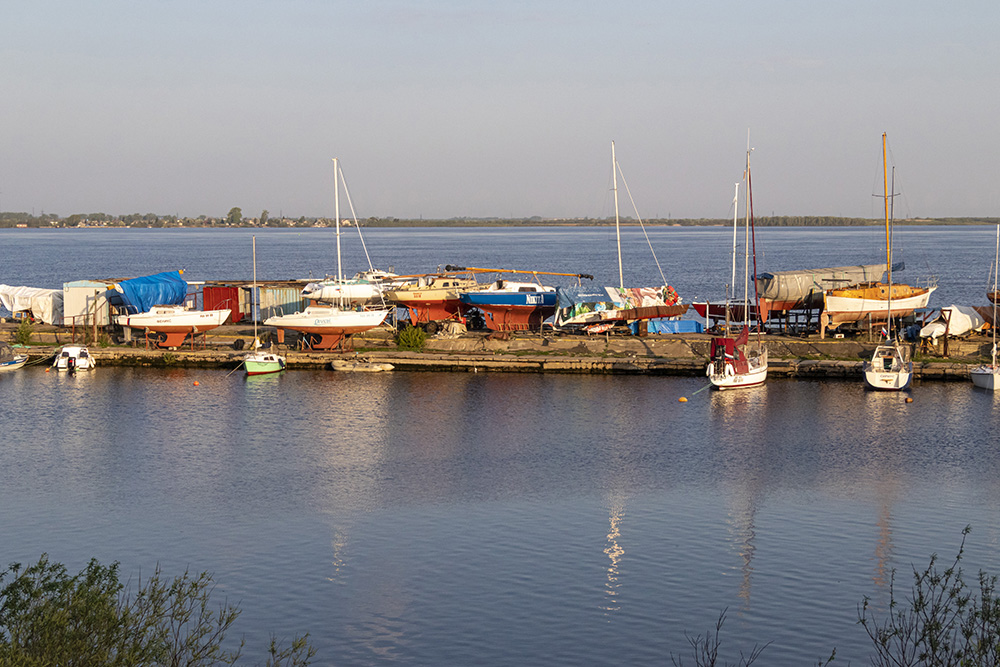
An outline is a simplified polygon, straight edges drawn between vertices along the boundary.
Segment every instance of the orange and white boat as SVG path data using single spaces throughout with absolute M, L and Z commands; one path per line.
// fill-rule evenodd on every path
M 143 329 L 153 333 L 161 334 L 158 343 L 160 347 L 179 347 L 187 335 L 201 333 L 222 325 L 232 313 L 230 309 L 203 311 L 186 309 L 180 305 L 158 305 L 146 312 L 133 315 L 121 315 L 116 318 L 116 323 L 122 326 Z

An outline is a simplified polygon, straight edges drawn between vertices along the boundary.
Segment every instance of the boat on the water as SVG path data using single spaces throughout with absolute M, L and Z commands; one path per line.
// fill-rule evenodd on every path
M 257 309 L 251 306 L 251 314 L 254 324 L 254 337 L 251 351 L 244 355 L 243 364 L 247 375 L 261 375 L 279 372 L 284 370 L 286 366 L 285 358 L 271 350 L 265 350 L 261 348 L 257 327 Z M 252 297 L 258 296 L 257 283 L 256 260 L 256 240 L 254 235 L 252 239 L 253 275 Z
M 996 390 L 1000 376 L 1000 368 L 997 363 L 997 343 L 996 339 L 997 321 L 997 300 L 991 297 L 992 305 L 991 331 L 993 342 L 991 350 L 991 363 L 978 366 L 970 369 L 970 379 L 976 387 L 992 391 Z M 997 274 L 1000 269 L 1000 225 L 997 225 L 996 250 L 994 273 L 994 284 L 991 296 L 997 294 Z
M 383 372 L 395 370 L 393 364 L 389 363 L 372 362 L 361 360 L 333 360 L 330 365 L 333 370 L 345 372 Z
M 341 346 L 350 335 L 372 329 L 380 325 L 391 311 L 385 306 L 370 310 L 365 310 L 360 307 L 351 308 L 347 301 L 342 299 L 338 305 L 310 305 L 300 312 L 270 317 L 264 321 L 265 325 L 277 327 L 279 343 L 284 341 L 284 330 L 291 330 L 305 335 L 305 343 L 313 349 L 330 349 Z M 340 216 L 339 193 L 343 177 L 338 158 L 333 158 L 335 186 L 335 206 L 338 282 L 343 284 L 340 245 Z
M 24 354 L 16 354 L 11 346 L 5 343 L 0 343 L 0 372 L 14 371 L 24 366 L 28 359 L 28 355 Z
M 889 180 L 887 162 L 887 136 L 883 132 L 882 141 L 884 188 L 885 229 L 887 280 L 886 284 L 859 288 L 862 294 L 885 294 L 882 301 L 886 340 L 876 347 L 871 358 L 863 364 L 864 380 L 869 387 L 879 390 L 900 390 L 908 387 L 912 379 L 913 364 L 910 355 L 910 347 L 902 343 L 893 325 L 893 317 L 904 315 L 906 308 L 894 311 L 897 286 L 904 300 L 912 302 L 918 297 L 912 292 L 916 289 L 906 285 L 892 285 L 892 245 L 891 238 L 892 218 L 890 210 Z M 841 298 L 850 300 L 851 287 L 844 290 L 833 290 L 846 293 Z M 923 294 L 923 305 L 933 288 Z M 866 298 L 861 295 L 860 299 L 863 303 Z
M 119 315 L 116 319 L 116 323 L 122 326 L 146 330 L 158 334 L 157 342 L 160 347 L 173 348 L 181 346 L 186 336 L 205 332 L 220 326 L 227 320 L 231 313 L 231 309 L 224 309 L 204 311 L 186 309 L 181 305 L 156 305 L 147 312 L 130 315 Z
M 59 371 L 73 372 L 80 371 L 92 370 L 96 367 L 96 363 L 86 346 L 68 345 L 63 347 L 56 355 L 51 367 Z
M 746 185 L 744 237 L 744 277 L 741 332 L 736 338 L 731 338 L 730 320 L 726 320 L 726 335 L 713 338 L 711 342 L 710 361 L 706 368 L 706 374 L 712 386 L 720 390 L 754 387 L 762 384 L 766 381 L 768 369 L 768 351 L 760 336 L 762 322 L 758 308 L 756 313 L 755 342 L 750 344 L 751 327 L 750 320 L 752 307 L 750 293 L 751 255 L 753 259 L 753 272 L 756 273 L 756 264 L 750 159 L 749 133 L 743 181 Z M 736 282 L 739 187 L 737 182 L 733 203 L 734 208 L 731 277 L 730 285 L 735 287 Z M 754 281 L 754 302 L 759 302 L 756 291 L 757 287 Z M 729 294 L 727 290 L 726 312 L 729 312 Z

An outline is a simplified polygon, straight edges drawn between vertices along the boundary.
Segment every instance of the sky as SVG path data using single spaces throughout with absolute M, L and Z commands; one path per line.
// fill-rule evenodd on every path
M 749 135 L 756 215 L 881 217 L 881 134 L 886 131 L 895 173 L 895 217 L 1000 217 L 1000 194 L 994 184 L 1000 150 L 1000 38 L 1000 3 L 990 0 L 951 3 L 914 0 L 807 2 L 788 0 L 682 2 L 659 0 L 610 3 L 587 0 L 353 0 L 101 0 L 64 2 L 2 0 L 0 9 L 0 211 L 223 216 L 236 205 L 247 215 L 334 216 L 332 157 L 339 157 L 357 217 L 415 218 L 493 217 L 600 218 L 611 215 L 611 141 L 636 209 L 621 190 L 623 214 L 652 218 L 725 218 L 730 215 L 734 183 L 741 179 Z

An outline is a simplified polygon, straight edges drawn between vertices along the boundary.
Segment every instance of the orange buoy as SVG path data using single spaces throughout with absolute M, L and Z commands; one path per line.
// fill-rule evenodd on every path
M 682 402 L 687 402 L 688 400 L 687 398 L 682 396 L 682 397 L 679 398 L 678 401 L 684 403 Z
M 196 379 L 193 383 L 194 386 L 199 386 L 199 383 Z
M 911 403 L 913 402 L 913 398 L 911 397 L 907 397 L 905 400 L 906 403 Z

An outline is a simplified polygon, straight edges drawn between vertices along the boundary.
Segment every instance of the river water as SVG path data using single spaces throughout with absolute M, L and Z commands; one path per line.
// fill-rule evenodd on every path
M 307 631 L 319 653 L 315 664 L 522 665 L 670 664 L 671 654 L 687 658 L 688 636 L 709 631 L 724 609 L 723 655 L 730 660 L 767 641 L 763 665 L 812 665 L 837 648 L 837 664 L 866 664 L 870 645 L 857 621 L 857 606 L 866 595 L 883 611 L 893 568 L 908 591 L 911 565 L 924 566 L 933 552 L 946 561 L 957 552 L 963 526 L 972 525 L 964 567 L 1000 572 L 1000 454 L 997 447 L 998 399 L 965 383 L 918 382 L 908 396 L 866 392 L 860 382 L 777 380 L 745 392 L 708 392 L 699 378 L 442 373 L 339 374 L 328 371 L 296 371 L 247 379 L 218 370 L 109 368 L 68 378 L 36 366 L 0 376 L 3 445 L 0 450 L 0 560 L 30 562 L 43 553 L 77 571 L 91 558 L 120 562 L 125 577 L 148 574 L 158 562 L 167 574 L 206 570 L 215 574 L 216 595 L 241 604 L 250 660 L 260 658 L 270 632 L 286 637 Z M 21 230 L 1 233 L 0 282 L 52 287 L 74 279 L 141 275 L 184 266 L 189 280 L 249 277 L 249 232 L 242 230 Z M 606 285 L 616 282 L 612 229 L 371 230 L 365 235 L 376 264 L 413 272 L 446 263 L 595 273 Z M 925 264 L 942 285 L 932 304 L 982 304 L 994 247 L 991 227 L 902 229 L 908 274 Z M 728 269 L 726 229 L 657 228 L 649 232 L 668 279 L 686 299 L 719 297 Z M 769 270 L 879 261 L 872 229 L 767 229 L 757 238 Z M 306 277 L 332 271 L 329 230 L 258 232 L 258 269 L 264 278 Z M 626 258 L 646 244 L 629 230 Z M 345 248 L 351 271 L 358 270 L 359 254 Z M 871 254 L 852 251 L 872 241 Z

